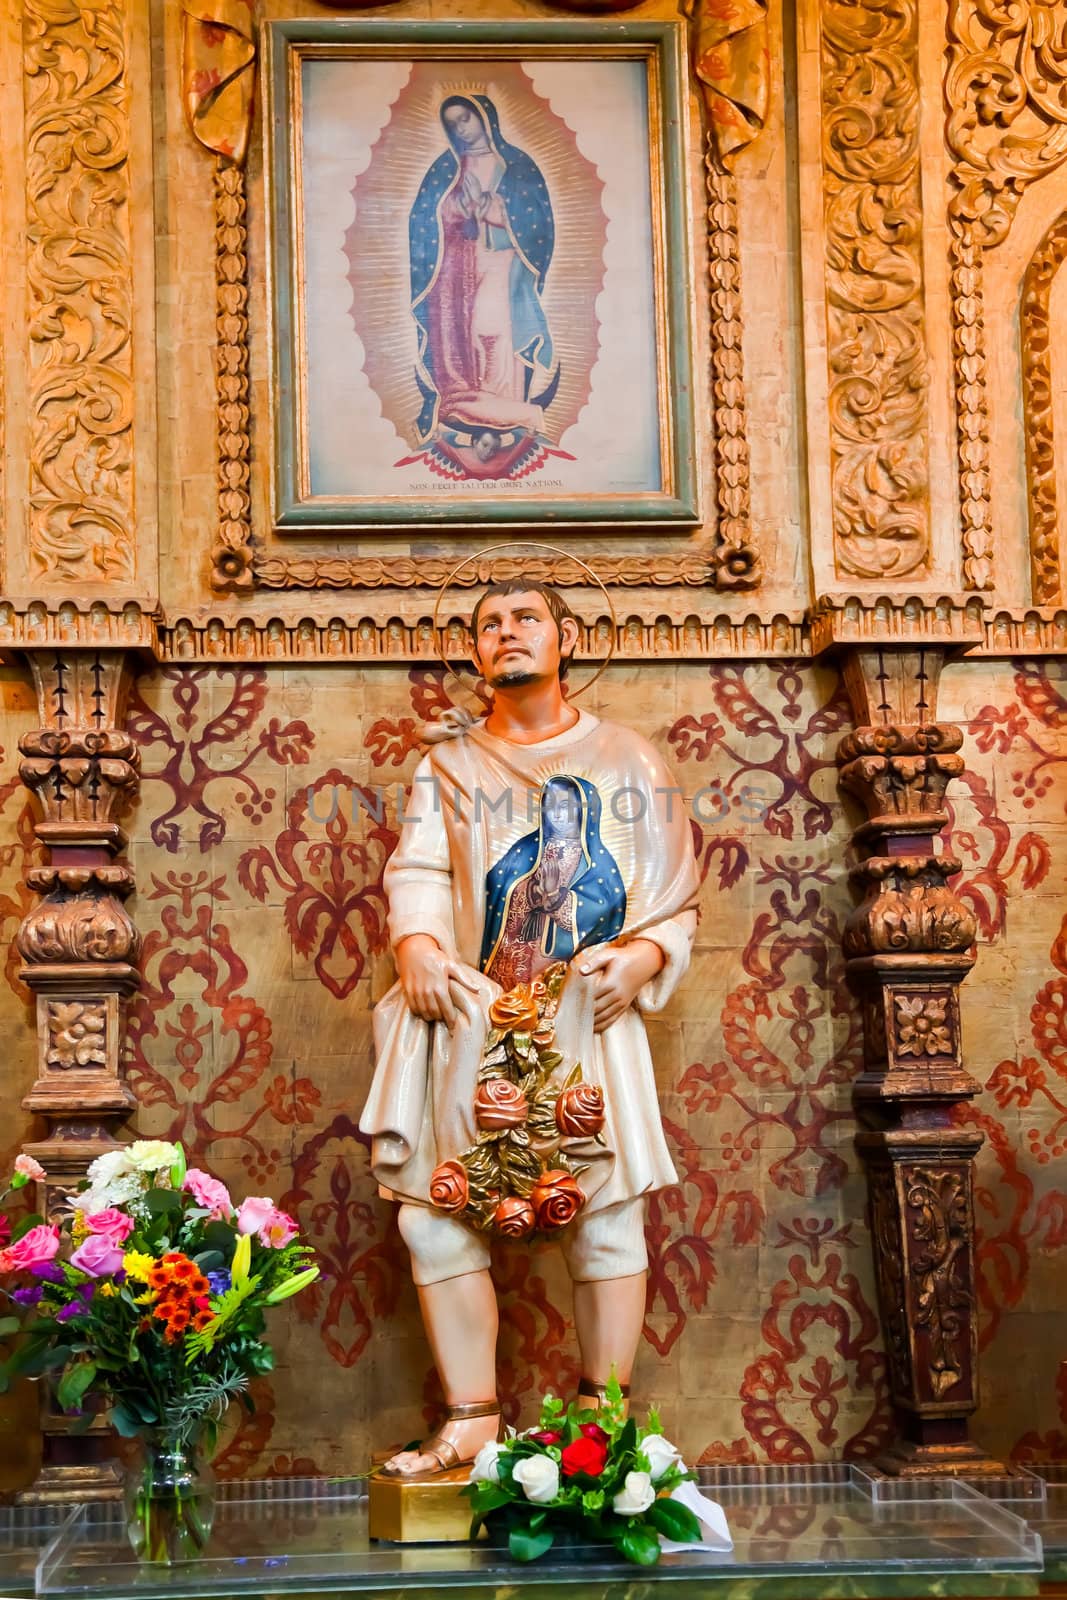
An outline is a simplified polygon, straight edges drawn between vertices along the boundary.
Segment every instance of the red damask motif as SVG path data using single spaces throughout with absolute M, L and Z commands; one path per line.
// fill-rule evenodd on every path
M 649 1276 L 644 1336 L 662 1358 L 668 1356 L 683 1331 L 689 1313 L 706 1310 L 710 1289 L 716 1280 L 714 1243 L 726 1235 L 733 1247 L 756 1244 L 765 1218 L 761 1204 L 753 1190 L 724 1188 L 712 1172 L 702 1168 L 704 1153 L 686 1131 L 665 1117 L 664 1127 L 681 1171 L 679 1184 L 651 1195 L 646 1228 L 649 1262 Z
M 855 1248 L 850 1223 L 837 1229 L 823 1219 L 800 1218 L 779 1229 L 778 1248 L 787 1249 L 798 1242 L 804 1250 L 789 1257 L 786 1277 L 775 1283 L 761 1326 L 766 1351 L 747 1367 L 741 1383 L 742 1414 L 748 1434 L 771 1461 L 797 1463 L 816 1460 L 816 1442 L 822 1454 L 868 1457 L 887 1447 L 893 1433 L 878 1322 L 855 1275 L 846 1270 L 841 1252 L 827 1248 L 831 1243 L 849 1251 Z M 859 1429 L 844 1435 L 840 1425 L 841 1402 L 869 1396 L 870 1411 Z
M 381 879 L 385 864 L 397 842 L 398 832 L 384 822 L 385 796 L 358 785 L 337 769 L 333 769 L 294 796 L 287 808 L 287 827 L 277 836 L 273 851 L 261 845 L 243 854 L 238 865 L 238 881 L 257 901 L 267 902 L 272 880 L 286 893 L 284 922 L 297 951 L 304 956 L 314 953 L 313 968 L 320 982 L 339 1000 L 349 995 L 363 974 L 367 955 L 383 952 L 387 946 L 386 901 Z M 361 929 L 367 950 L 361 942 L 357 929 Z
M 458 705 L 465 707 L 476 717 L 484 714 L 491 708 L 491 698 L 482 681 L 469 677 L 461 680 L 441 668 L 413 668 L 408 674 L 411 690 L 412 717 L 383 717 L 373 723 L 364 740 L 374 767 L 390 764 L 395 767 L 402 766 L 410 754 L 423 750 L 420 734 L 421 724 L 435 720 L 442 712 Z M 457 695 L 454 700 L 445 686 L 446 675 L 451 679 L 451 690 Z
M 984 752 L 994 751 L 1006 755 L 1020 750 L 1023 760 L 1007 772 L 1013 795 L 1026 810 L 1032 810 L 1048 793 L 1056 777 L 1056 768 L 1067 762 L 1067 748 L 1049 748 L 1048 733 L 1061 738 L 1067 731 L 1067 694 L 1061 686 L 1067 686 L 1067 664 L 1060 660 L 1013 661 L 1015 692 L 1019 700 L 1002 707 L 984 705 L 974 718 L 978 748 Z M 1031 723 L 1024 710 L 1036 721 L 1043 734 L 1031 732 Z
M 219 1478 L 226 1480 L 237 1480 L 256 1475 L 259 1459 L 268 1446 L 275 1424 L 273 1387 L 266 1379 L 258 1379 L 250 1387 L 250 1393 L 255 1403 L 255 1410 L 250 1413 L 240 1406 L 233 1406 L 228 1414 L 229 1419 L 238 1418 L 235 1431 L 224 1435 L 220 1447 L 212 1459 L 212 1469 Z
M 849 703 L 842 685 L 835 679 L 827 697 L 812 712 L 804 705 L 805 689 L 811 688 L 811 678 L 798 671 L 795 663 L 778 661 L 739 666 L 714 664 L 710 669 L 712 697 L 724 722 L 713 712 L 679 718 L 667 732 L 667 743 L 680 761 L 708 762 L 716 753 L 734 767 L 714 787 L 721 793 L 723 818 L 732 811 L 748 822 L 760 821 L 768 832 L 792 840 L 798 820 L 806 840 L 828 832 L 840 811 L 814 787 L 820 774 L 836 767 L 833 735 L 851 726 Z M 759 698 L 750 684 L 750 674 L 772 678 L 773 694 Z M 702 800 L 702 814 L 712 817 L 713 797 Z M 752 749 L 769 743 L 768 753 L 757 758 Z M 741 737 L 741 742 L 731 740 L 726 724 Z M 804 804 L 797 819 L 794 802 Z
M 154 765 L 155 757 L 142 754 L 141 786 L 150 804 L 150 785 L 161 784 L 171 791 L 172 803 L 162 815 L 153 816 L 149 832 L 154 843 L 175 854 L 184 842 L 180 820 L 189 810 L 204 819 L 198 833 L 199 850 L 206 851 L 219 844 L 226 836 L 226 819 L 208 802 L 207 791 L 212 782 L 235 784 L 237 804 L 249 821 L 258 822 L 272 811 L 277 796 L 274 788 L 260 786 L 247 770 L 261 754 L 279 767 L 307 763 L 314 738 L 305 721 L 291 721 L 283 725 L 275 716 L 255 734 L 256 725 L 264 710 L 269 690 L 265 669 L 218 667 L 174 667 L 163 669 L 161 676 L 176 712 L 172 720 L 147 704 L 137 683 L 132 690 L 128 718 L 128 729 L 145 754 L 162 745 L 168 753 L 162 766 Z M 219 685 L 226 700 L 222 710 L 211 715 L 212 691 Z
M 410 1276 L 410 1263 L 395 1224 L 394 1208 L 380 1203 L 369 1171 L 368 1140 L 349 1117 L 340 1114 L 302 1146 L 293 1163 L 292 1186 L 279 1201 L 280 1206 L 298 1219 L 306 1239 L 314 1246 L 322 1276 L 293 1302 L 300 1320 L 316 1322 L 327 1353 L 344 1369 L 356 1366 L 376 1326 L 395 1313 L 402 1288 Z
M 140 1124 L 171 1139 L 182 1139 L 190 1158 L 206 1157 L 214 1141 L 224 1140 L 228 1149 L 239 1148 L 246 1171 L 256 1182 L 270 1177 L 284 1160 L 279 1130 L 311 1123 L 321 1095 L 308 1077 L 268 1076 L 272 1059 L 271 1024 L 264 1007 L 239 991 L 249 975 L 217 910 L 227 898 L 223 879 L 210 880 L 208 873 L 169 873 L 163 880 L 153 875 L 138 897 L 141 905 L 162 901 L 161 927 L 147 929 L 143 942 L 141 991 L 131 1004 L 127 1033 L 127 1075 L 141 1109 Z M 187 993 L 190 975 L 200 983 L 195 1002 Z M 161 1040 L 161 1066 L 152 1064 L 155 1040 Z

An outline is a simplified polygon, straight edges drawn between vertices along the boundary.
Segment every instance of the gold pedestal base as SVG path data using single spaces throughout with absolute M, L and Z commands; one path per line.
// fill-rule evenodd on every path
M 123 1470 L 120 1462 L 109 1459 L 101 1462 L 81 1464 L 50 1464 L 43 1467 L 34 1483 L 16 1495 L 15 1502 L 19 1506 L 41 1505 L 71 1505 L 89 1501 L 117 1501 L 123 1497 Z
M 980 1478 L 1011 1476 L 1015 1473 L 1012 1467 L 988 1455 L 980 1446 L 969 1440 L 925 1446 L 906 1441 L 899 1441 L 877 1457 L 873 1464 L 875 1472 L 891 1478 L 930 1478 L 956 1476 Z
M 369 1534 L 371 1538 L 403 1543 L 465 1542 L 469 1540 L 472 1510 L 470 1500 L 460 1493 L 469 1480 L 470 1468 L 467 1464 L 423 1481 L 387 1477 L 373 1471 L 369 1479 Z

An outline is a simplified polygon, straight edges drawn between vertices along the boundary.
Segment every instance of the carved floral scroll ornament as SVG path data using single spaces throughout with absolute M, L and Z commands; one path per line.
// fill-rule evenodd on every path
M 30 492 L 28 510 L 28 546 L 32 569 L 41 580 L 122 581 L 135 577 L 131 307 L 130 185 L 128 167 L 129 97 L 125 7 L 116 0 L 27 0 L 22 10 L 25 35 L 26 209 L 28 255 Z
M 1064 598 L 1060 550 L 1052 354 L 1051 298 L 1054 281 L 1067 255 L 1067 212 L 1062 213 L 1045 233 L 1026 270 L 1021 303 L 1021 343 L 1024 427 L 1026 447 L 1029 523 L 1030 566 L 1033 600 L 1039 604 L 1056 604 Z
M 972 589 L 993 587 L 989 481 L 990 474 L 982 264 L 982 253 L 1007 238 L 1021 197 L 1031 183 L 1057 170 L 1067 158 L 1067 12 L 1059 0 L 1021 0 L 1009 5 L 993 0 L 952 0 L 948 12 L 947 141 L 954 161 L 952 176 L 957 190 L 950 205 L 953 338 L 957 417 L 957 464 L 963 523 L 964 582 Z
M 820 9 L 822 86 L 822 149 L 826 243 L 826 291 L 835 564 L 839 572 L 867 579 L 923 575 L 929 563 L 927 372 L 921 230 L 918 94 L 918 18 L 915 0 L 866 0 L 859 4 L 831 2 Z

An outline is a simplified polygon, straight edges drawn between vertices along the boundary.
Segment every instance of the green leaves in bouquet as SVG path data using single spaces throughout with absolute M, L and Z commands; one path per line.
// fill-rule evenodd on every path
M 78 1410 L 81 1402 L 97 1375 L 97 1364 L 93 1361 L 80 1361 L 66 1368 L 56 1387 L 56 1399 L 61 1409 L 65 1412 Z
M 522 1527 L 518 1526 L 512 1527 L 509 1533 L 509 1552 L 513 1559 L 525 1562 L 530 1562 L 538 1559 L 550 1549 L 554 1541 L 554 1534 L 551 1529 L 542 1525 L 535 1531 L 532 1526 Z
M 653 1566 L 658 1562 L 660 1551 L 658 1536 L 654 1529 L 636 1518 L 628 1521 L 620 1528 L 613 1528 L 611 1533 L 612 1541 L 625 1559 L 642 1566 Z
M 660 1497 L 655 1500 L 645 1515 L 645 1519 L 660 1534 L 677 1543 L 697 1543 L 701 1537 L 701 1528 L 698 1518 L 688 1507 L 667 1497 Z

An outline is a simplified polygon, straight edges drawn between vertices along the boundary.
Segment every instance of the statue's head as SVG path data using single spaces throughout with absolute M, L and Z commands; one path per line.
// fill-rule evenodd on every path
M 510 688 L 552 677 L 564 678 L 579 635 L 579 623 L 564 599 L 551 587 L 519 578 L 490 585 L 478 599 L 470 622 L 474 662 L 488 686 Z

